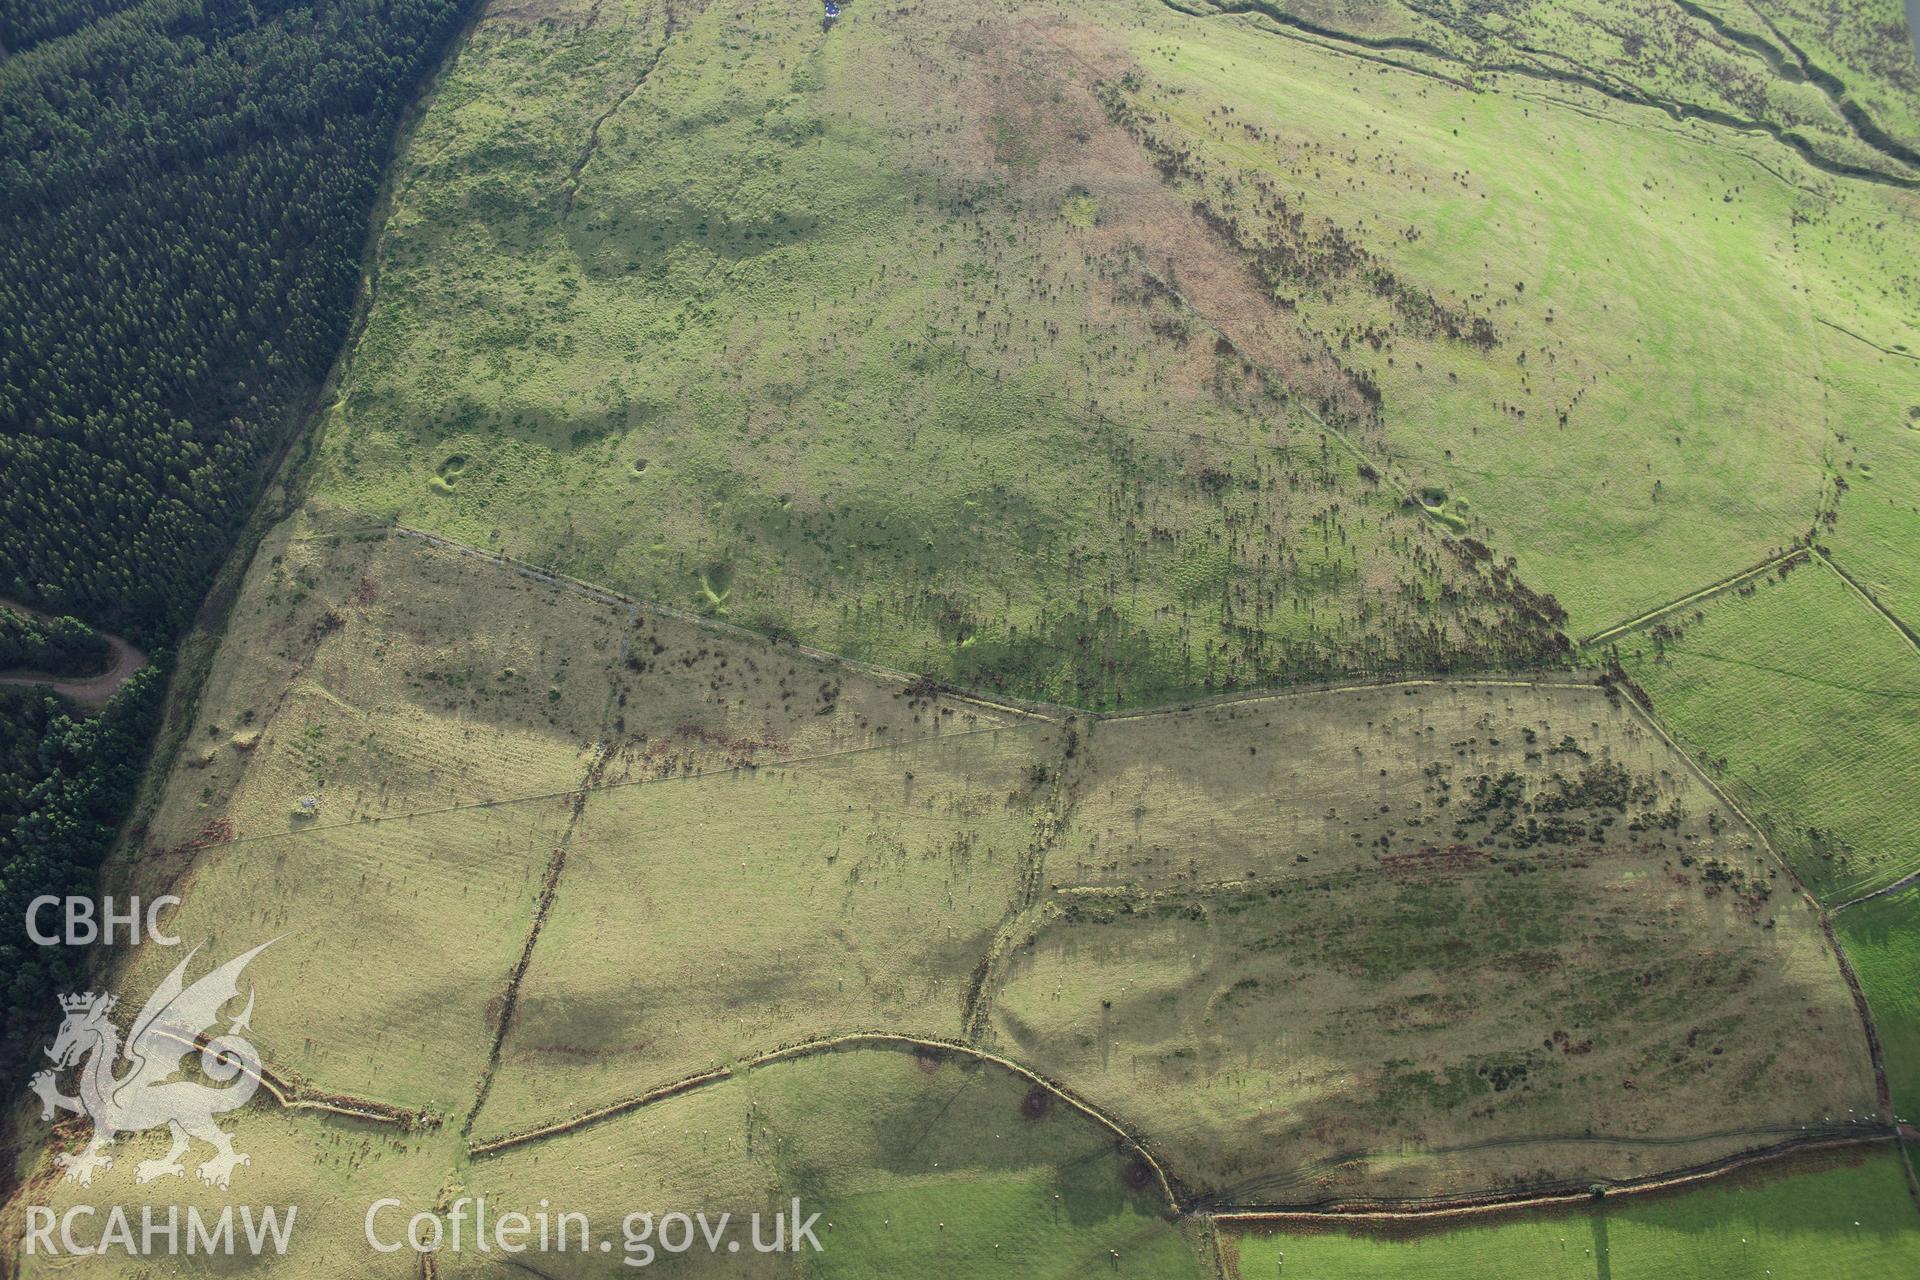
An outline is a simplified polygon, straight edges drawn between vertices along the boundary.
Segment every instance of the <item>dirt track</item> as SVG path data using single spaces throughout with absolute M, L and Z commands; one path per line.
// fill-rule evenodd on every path
M 99 675 L 78 678 L 33 671 L 10 671 L 0 675 L 0 685 L 27 686 L 47 686 L 57 693 L 89 707 L 100 707 L 136 672 L 148 665 L 149 659 L 144 652 L 117 636 L 99 632 L 109 645 L 111 662 L 107 670 Z M 0 597 L 0 606 L 33 616 L 47 618 L 52 616 L 7 597 Z

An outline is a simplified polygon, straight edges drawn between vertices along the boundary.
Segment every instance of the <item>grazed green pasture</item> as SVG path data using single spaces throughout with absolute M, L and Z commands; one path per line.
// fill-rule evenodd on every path
M 1886 1152 L 1784 1176 L 1754 1176 L 1660 1196 L 1563 1211 L 1501 1215 L 1470 1224 L 1389 1234 L 1368 1234 L 1331 1228 L 1314 1232 L 1252 1230 L 1233 1238 L 1228 1248 L 1237 1280 L 1261 1280 L 1280 1275 L 1315 1275 L 1357 1280 L 1418 1275 L 1443 1280 L 1506 1280 L 1532 1276 L 1563 1280 L 1609 1277 L 1619 1280 L 1729 1280 L 1739 1277 L 1844 1275 L 1869 1280 L 1896 1280 L 1920 1265 L 1920 1238 L 1898 1153 Z
M 1737 796 L 1808 885 L 1825 900 L 1837 902 L 1891 882 L 1920 867 L 1920 798 L 1907 780 L 1920 720 L 1920 653 L 1829 567 L 1803 563 L 1786 574 L 1769 575 L 1617 641 L 1624 670 L 1650 694 L 1655 711 Z

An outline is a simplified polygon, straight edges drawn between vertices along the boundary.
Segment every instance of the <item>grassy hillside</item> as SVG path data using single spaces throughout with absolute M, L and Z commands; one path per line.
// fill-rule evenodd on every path
M 1920 542 L 1920 354 L 1879 349 L 1850 332 L 1828 328 L 1824 339 L 1830 355 L 1825 387 L 1828 417 L 1836 426 L 1834 457 L 1837 495 L 1834 517 L 1820 540 L 1831 549 L 1834 561 L 1910 629 L 1920 631 L 1920 565 L 1912 551 Z
M 390 1126 L 346 1122 L 310 1111 L 286 1111 L 261 1102 L 219 1121 L 231 1134 L 235 1150 L 250 1157 L 228 1190 L 202 1183 L 193 1169 L 211 1150 L 197 1144 L 186 1158 L 186 1174 L 136 1184 L 131 1171 L 142 1160 L 162 1158 L 168 1148 L 164 1130 L 122 1137 L 113 1169 L 99 1176 L 91 1189 L 56 1180 L 58 1170 L 26 1163 L 27 1194 L 8 1205 L 2 1226 L 12 1248 L 17 1248 L 24 1230 L 22 1202 L 44 1205 L 61 1214 L 78 1205 L 123 1206 L 135 1226 L 136 1253 L 116 1247 L 102 1256 L 74 1257 L 55 1241 L 63 1256 L 13 1256 L 23 1280 L 82 1274 L 104 1280 L 142 1280 L 163 1267 L 205 1269 L 209 1261 L 205 1253 L 184 1257 L 189 1208 L 211 1222 L 232 1207 L 236 1239 L 245 1241 L 241 1205 L 257 1213 L 260 1206 L 298 1206 L 287 1252 L 219 1259 L 231 1274 L 282 1280 L 418 1280 L 422 1266 L 414 1253 L 377 1254 L 367 1247 L 364 1222 L 369 1202 L 382 1196 L 398 1196 L 415 1205 L 430 1206 L 447 1168 L 448 1145 L 431 1134 L 403 1135 Z M 182 1257 L 137 1257 L 139 1224 L 146 1205 L 163 1225 L 170 1206 L 178 1206 Z M 75 1219 L 82 1243 L 87 1215 Z
M 750 1212 L 799 1193 L 822 1208 L 830 1251 L 811 1261 L 662 1259 L 671 1274 L 1205 1277 L 1215 1207 L 1451 1196 L 1648 1178 L 1795 1140 L 1883 1132 L 1859 1011 L 1806 883 L 1831 904 L 1920 868 L 1920 806 L 1910 782 L 1920 655 L 1881 609 L 1917 616 L 1920 213 L 1892 72 L 1802 0 L 1210 6 L 1195 0 L 850 1 L 832 23 L 813 0 L 494 0 L 424 104 L 394 170 L 366 315 L 277 525 L 247 566 L 147 813 L 102 887 L 185 898 L 171 924 L 211 958 L 265 941 L 250 1032 L 295 1100 L 342 1095 L 372 1121 L 258 1103 L 241 1122 L 266 1159 L 244 1195 L 312 1196 L 317 1246 L 284 1273 L 360 1275 L 356 1197 L 552 1199 L 615 1217 L 639 1208 Z M 1230 1232 L 1221 1256 L 1241 1274 L 1781 1274 L 1829 1264 L 1878 1280 L 1910 1264 L 1920 1226 L 1896 1164 L 1879 1157 L 1430 1233 Z M 1903 1109 L 1912 1099 L 1908 892 L 1840 914 Z M 156 945 L 111 955 L 96 977 L 133 1005 L 178 959 Z M 74 1201 L 52 1160 L 65 1130 L 19 1155 L 23 1202 Z M 1648 620 L 1649 611 L 1792 548 L 1802 562 Z M 436 1260 L 437 1277 L 522 1274 L 473 1254 Z M 544 1256 L 540 1275 L 608 1275 L 613 1258 Z M 1856 117 L 1811 66 L 1859 85 Z
M 1870 121 L 1893 140 L 1910 148 L 1920 146 L 1920 71 L 1913 58 L 1907 11 L 1893 0 L 1867 0 L 1843 4 L 1833 0 L 1753 0 L 1749 10 L 1764 21 L 1766 33 L 1786 50 L 1792 63 L 1801 67 L 1811 79 L 1839 92 L 1863 111 Z
M 1049 817 L 1049 772 L 1062 752 L 1057 725 L 985 732 L 785 766 L 772 761 L 751 773 L 595 793 L 569 850 L 568 873 L 522 995 L 497 1082 L 475 1130 L 488 1136 L 558 1119 L 775 1046 L 863 1029 L 958 1038 L 968 982 L 1002 919 L 1014 909 Z
M 1920 80 L 1902 42 L 1905 24 L 1897 0 L 1845 5 L 1826 0 L 1666 0 L 1631 5 L 1615 0 L 1498 0 L 1474 5 L 1398 0 L 1363 7 L 1303 0 L 1166 0 L 1181 12 L 1258 15 L 1277 29 L 1341 51 L 1534 92 L 1552 88 L 1588 99 L 1657 107 L 1675 120 L 1700 119 L 1771 136 L 1825 170 L 1910 183 L 1920 162 L 1913 96 Z
M 1651 695 L 1656 712 L 1752 812 L 1806 883 L 1826 900 L 1837 901 L 1897 880 L 1920 866 L 1920 801 L 1905 778 L 1916 745 L 1915 705 L 1920 704 L 1920 657 L 1908 641 L 1828 567 L 1815 563 L 1764 577 L 1617 642 L 1624 670 Z
M 308 512 L 269 541 L 243 588 L 191 735 L 127 888 L 186 890 L 175 928 L 221 954 L 285 933 L 255 964 L 263 993 L 253 1032 L 271 1068 L 300 1087 L 431 1113 L 456 1141 L 485 1141 L 574 1117 L 781 1046 L 868 1030 L 970 1041 L 1030 1063 L 1143 1134 L 1189 1188 L 1257 1202 L 1640 1173 L 1866 1112 L 1872 1099 L 1854 1010 L 1813 920 L 1735 822 L 1639 719 L 1593 686 L 1435 683 L 1252 699 L 1207 710 L 1102 718 L 1021 715 L 650 610 L 469 553 Z M 156 981 L 174 957 L 150 946 L 119 974 L 132 991 Z M 296 996 L 323 983 L 347 945 L 357 979 L 317 1006 Z
M 467 50 L 411 153 L 382 254 L 383 288 L 328 438 L 327 490 L 339 499 L 662 599 L 884 662 L 1094 706 L 1343 671 L 1539 659 L 1559 611 L 1487 573 L 1510 553 L 1526 586 L 1558 598 L 1574 635 L 1598 631 L 1784 549 L 1828 512 L 1858 416 L 1834 398 L 1873 350 L 1920 351 L 1913 273 L 1880 268 L 1916 249 L 1915 191 L 1838 176 L 1776 138 L 1662 110 L 1760 86 L 1779 118 L 1844 151 L 1855 131 L 1771 35 L 1743 41 L 1676 7 L 1633 17 L 1672 36 L 1648 60 L 1578 43 L 1576 14 L 1552 11 L 1556 57 L 1608 66 L 1596 86 L 1501 61 L 1502 25 L 1384 9 L 1360 46 L 1251 13 L 1200 19 L 1145 1 L 1090 12 L 994 7 L 959 21 L 922 8 L 853 9 L 829 30 L 782 10 L 667 11 L 645 4 L 572 35 L 502 13 Z M 1465 534 L 1495 550 L 1491 565 L 1442 550 Z
M 1109 705 L 1356 670 L 1471 666 L 1549 657 L 1556 614 L 1458 550 L 1333 429 L 1365 408 L 1343 371 L 1282 314 L 1266 317 L 1235 256 L 1155 175 L 1149 158 L 1104 116 L 1091 85 L 1121 51 L 1087 24 L 1036 12 L 961 19 L 936 8 L 854 9 L 828 33 L 796 10 L 726 4 L 665 15 L 642 6 L 570 43 L 501 14 L 464 53 L 411 149 L 382 253 L 381 294 L 326 438 L 324 489 L 331 498 L 675 605 L 899 667 L 1083 705 Z M 1248 318 L 1227 339 L 1213 320 L 1222 307 Z M 595 100 L 609 113 L 589 128 L 582 104 Z
M 991 1045 L 1083 1090 L 1148 1135 L 1191 1186 L 1225 1204 L 1313 1204 L 1338 1196 L 1428 1196 L 1564 1180 L 1632 1177 L 1862 1118 L 1874 1109 L 1863 1035 L 1814 913 L 1753 839 L 1637 720 L 1592 690 L 1456 689 L 1313 695 L 1093 726 L 1062 835 L 1046 862 L 1048 893 L 1007 932 L 993 964 Z
M 1432 74 L 1386 74 L 1350 49 L 1298 37 L 1255 18 L 1225 18 L 1137 35 L 1138 87 L 1121 95 L 1134 133 L 1260 264 L 1281 304 L 1379 390 L 1381 443 L 1413 488 L 1432 491 L 1479 539 L 1517 556 L 1522 577 L 1566 604 L 1574 634 L 1592 633 L 1760 560 L 1812 527 L 1821 504 L 1826 450 L 1851 417 L 1825 413 L 1825 319 L 1918 351 L 1913 273 L 1876 267 L 1874 254 L 1909 262 L 1917 245 L 1913 192 L 1822 180 L 1783 151 L 1588 93 L 1559 106 L 1537 86 L 1498 76 L 1485 84 L 1445 61 L 1409 63 Z M 1479 323 L 1489 341 L 1461 343 L 1449 335 Z

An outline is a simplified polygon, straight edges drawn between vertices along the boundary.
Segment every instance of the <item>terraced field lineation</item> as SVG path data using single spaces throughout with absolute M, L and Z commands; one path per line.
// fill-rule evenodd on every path
M 1866 1040 L 1875 1080 L 1877 1106 L 1892 1117 L 1891 1088 L 1880 1046 L 1880 1038 L 1863 989 L 1832 927 L 1832 914 L 1803 884 L 1788 861 L 1778 851 L 1764 831 L 1743 808 L 1666 729 L 1657 716 L 1631 696 L 1623 697 L 1624 704 L 1659 736 L 1685 763 L 1698 780 L 1750 829 L 1802 899 L 1814 908 L 1828 944 L 1832 949 L 1855 1006 Z
M 1073 808 L 1073 793 L 1069 779 L 1073 748 L 1070 728 L 1054 770 L 1052 787 L 1028 847 L 1022 852 L 1017 895 L 991 936 L 986 951 L 970 977 L 962 1008 L 962 1039 L 975 1045 L 983 1040 L 990 1028 L 996 962 L 1004 953 L 1008 937 L 1028 911 L 1038 905 L 1043 892 L 1046 857 Z
M 1149 708 L 1113 713 L 1058 707 L 1016 706 L 969 699 L 994 708 L 1054 723 L 1083 715 L 1094 721 L 1126 721 L 1185 712 L 1207 706 L 1250 705 L 1332 692 L 1453 685 L 1465 687 L 1591 689 L 1598 681 L 1543 677 L 1406 677 L 1365 680 L 1330 685 L 1236 692 Z M 599 603 L 627 607 L 636 620 L 643 606 L 692 625 L 751 642 L 764 642 L 766 637 L 732 624 L 668 606 L 638 602 L 606 588 L 426 532 L 402 527 L 385 527 L 378 532 L 414 538 L 434 546 L 474 556 L 555 588 L 576 592 Z M 1698 779 L 1750 829 L 1804 900 L 1819 906 L 1753 819 L 1698 763 L 1648 710 L 1627 696 L 1630 710 L 1678 754 Z M 551 793 L 472 802 L 426 810 L 367 818 L 332 826 L 348 826 L 500 804 L 570 796 L 575 797 L 575 821 L 590 791 L 686 779 L 680 776 L 594 785 L 591 766 L 581 786 Z M 1804 547 L 1789 550 L 1602 634 L 1602 638 L 1624 632 L 1767 571 L 1815 553 Z M 509 995 L 496 1034 L 481 1092 L 462 1129 L 468 1137 L 498 1064 L 512 1010 L 512 992 L 529 965 L 544 911 L 537 908 L 535 921 L 514 974 L 509 978 Z M 963 1025 L 970 1041 L 983 1030 L 992 959 L 991 949 L 968 987 Z M 1859 1011 L 1875 1069 L 1877 1090 L 1884 1100 L 1889 1094 L 1877 1035 L 1856 978 L 1842 956 L 1842 970 Z M 911 682 L 918 677 L 875 664 L 855 663 L 823 651 L 795 646 L 802 654 L 827 664 L 857 667 L 895 682 Z M 769 765 L 791 764 L 897 748 L 898 744 L 888 743 L 768 761 Z M 558 885 L 552 864 L 539 901 L 549 906 Z M 667 1095 L 719 1078 L 702 1075 L 676 1085 L 662 1086 Z M 996 727 L 962 731 L 954 736 L 1001 732 Z M 1023 898 L 1031 881 L 1037 885 L 1037 873 L 1022 878 Z M 1029 859 L 1044 859 L 1044 850 L 1029 849 Z M 564 849 L 556 849 L 555 859 L 564 867 Z M 1065 793 L 1056 777 L 1055 801 Z M 1896 626 L 1902 625 L 1883 609 L 1877 610 Z M 266 835 L 229 842 L 280 838 Z M 966 698 L 964 690 L 942 690 Z
M 1725 805 L 1752 830 L 1764 849 L 1782 869 L 1795 889 L 1806 899 L 1818 906 L 1817 902 L 1805 888 L 1789 864 L 1778 852 L 1766 834 L 1737 801 L 1721 787 L 1665 727 L 1654 713 L 1632 696 L 1624 696 L 1622 702 L 1649 727 L 1678 755 L 1715 798 Z
M 1390 689 L 1439 687 L 1592 690 L 1598 681 L 1559 680 L 1550 678 L 1434 677 L 1396 677 L 1223 694 L 1212 698 L 1186 701 L 1126 712 L 1065 711 L 1065 717 L 1105 721 L 1123 721 L 1173 715 L 1208 708 L 1287 700 L 1321 694 Z M 472 810 L 567 798 L 633 787 L 692 782 L 712 775 L 706 770 L 687 774 L 598 783 L 549 792 L 512 795 L 305 826 L 296 832 L 267 833 L 217 842 L 220 849 L 290 839 L 323 832 Z M 751 767 L 764 768 L 795 766 L 871 753 L 898 750 L 913 743 L 889 742 L 816 753 L 764 758 Z M 948 742 L 967 737 L 1009 732 L 1017 726 L 992 726 L 946 732 L 929 741 Z M 959 691 L 942 688 L 950 696 L 965 696 Z
M 1920 882 L 1920 869 L 1890 884 L 1847 900 L 1830 908 L 1829 913 L 1837 913 L 1871 900 L 1899 892 Z
M 1640 628 L 1676 610 L 1719 594 L 1763 574 L 1806 557 L 1811 553 L 1808 547 L 1800 546 L 1778 554 L 1628 620 L 1595 633 L 1579 641 L 1579 646 L 1588 647 L 1602 643 Z
M 462 1125 L 462 1137 L 469 1136 L 476 1117 L 485 1104 L 496 1076 L 506 1037 L 510 1030 L 521 984 L 530 965 L 537 942 L 558 890 L 560 879 L 565 869 L 567 846 L 573 827 L 571 823 L 553 849 L 543 875 L 541 887 L 536 899 L 533 917 L 521 951 L 507 981 L 501 1013 L 496 1023 L 480 1087 Z M 575 810 L 576 821 L 581 805 L 577 803 Z
M 403 526 L 380 526 L 380 531 L 396 536 L 413 538 L 435 546 L 480 558 L 553 587 L 577 591 L 602 603 L 631 608 L 636 622 L 642 609 L 725 636 L 758 644 L 771 643 L 767 635 L 715 618 L 655 601 L 640 600 L 587 581 L 533 565 L 501 553 L 492 552 L 431 533 Z M 892 683 L 912 684 L 925 678 L 921 675 L 795 643 L 778 642 L 781 647 L 823 664 L 868 675 Z M 991 710 L 1052 722 L 1077 712 L 1075 708 L 1035 701 L 990 699 L 977 693 L 943 687 L 940 691 Z
M 461 1137 L 469 1137 L 476 1119 L 491 1092 L 518 1001 L 519 992 L 557 894 L 566 868 L 568 852 L 588 800 L 610 759 L 609 751 L 597 751 L 587 766 L 580 786 L 575 789 L 566 826 L 555 843 L 547 864 L 523 946 L 506 983 L 501 1012 L 495 1026 L 479 1089 L 462 1125 Z
M 939 682 L 938 692 L 984 708 L 1048 723 L 1062 723 L 1075 717 L 1119 721 L 1244 702 L 1371 689 L 1436 686 L 1589 689 L 1599 683 L 1597 668 L 1586 679 L 1570 678 L 1560 672 L 1477 676 L 1394 674 L 1234 691 L 1119 711 L 1106 711 L 1038 701 L 990 699 L 970 690 Z M 556 588 L 576 591 L 602 603 L 648 611 L 728 637 L 757 644 L 773 643 L 817 662 L 866 674 L 894 683 L 917 683 L 927 676 L 856 659 L 804 645 L 773 642 L 763 633 L 670 605 L 628 597 L 609 588 L 440 536 L 407 527 L 380 525 L 365 530 L 413 538 L 441 548 L 477 557 Z M 801 756 L 768 763 L 792 763 L 883 748 L 864 747 L 814 756 Z M 513 799 L 555 799 L 571 790 Z M 961 733 L 998 732 L 992 728 Z M 311 540 L 322 540 L 335 535 L 319 535 Z M 476 807 L 471 803 L 447 808 Z
M 1014 1061 L 964 1042 L 940 1040 L 883 1031 L 869 1031 L 781 1047 L 734 1065 L 706 1070 L 588 1113 L 523 1132 L 469 1144 L 469 1155 L 483 1157 L 579 1129 L 726 1079 L 752 1067 L 841 1048 L 865 1046 L 889 1046 L 958 1053 L 1010 1070 L 1049 1092 L 1116 1135 L 1152 1167 L 1174 1212 L 1210 1214 L 1198 1201 L 1182 1204 L 1174 1177 L 1144 1139 L 1071 1090 Z M 1350 682 L 1315 688 L 1302 687 L 1242 692 L 1126 712 L 1104 713 L 1055 708 L 1048 714 L 1026 708 L 1007 708 L 1046 722 L 1086 715 L 1090 720 L 1132 720 L 1189 711 L 1198 707 L 1248 704 L 1295 699 L 1316 693 L 1455 685 L 1467 687 L 1592 689 L 1597 681 L 1591 677 L 1583 680 L 1543 675 L 1539 677 L 1399 677 Z M 533 924 L 509 984 L 509 994 L 496 1033 L 482 1089 L 461 1133 L 471 1140 L 471 1127 L 485 1099 L 512 1017 L 513 988 L 528 967 L 540 930 L 540 923 L 557 890 L 559 873 L 564 870 L 564 850 L 561 846 L 550 861 Z M 577 592 L 603 604 L 624 605 L 637 612 L 640 604 L 603 588 L 419 531 L 385 530 L 479 557 L 549 585 Z M 311 1107 L 349 1117 L 399 1124 L 420 1123 L 419 1117 L 379 1104 L 350 1099 L 301 1098 L 285 1084 L 273 1080 L 268 1086 L 282 1105 Z M 1679 745 L 1651 713 L 1627 697 L 1631 711 L 1680 755 L 1704 785 L 1749 827 L 1804 897 L 1805 889 L 1752 820 Z M 1889 1141 L 1892 1132 L 1866 1137 L 1825 1134 L 1809 1135 L 1756 1153 L 1742 1153 L 1703 1172 L 1691 1171 L 1677 1176 L 1680 1181 L 1706 1176 L 1813 1146 Z M 1878 1051 L 1878 1040 L 1856 979 L 1842 957 L 1842 966 L 1869 1040 L 1882 1106 L 1887 1105 L 1884 1067 Z M 1654 616 L 1803 555 L 1808 551 L 1799 547 L 1649 615 Z M 764 643 L 765 636 L 713 619 L 661 606 L 661 610 L 697 626 Z M 551 794 L 575 797 L 575 822 L 591 791 L 664 779 L 595 785 L 592 766 L 580 786 Z M 899 744 L 881 744 L 768 763 L 789 763 L 893 748 Z M 1456 1207 L 1396 1208 L 1382 1211 L 1402 1214 L 1458 1211 L 1458 1197 L 1449 1202 Z M 1055 785 L 1055 802 L 1071 793 L 1063 781 L 1065 760 Z M 495 800 L 444 807 L 457 810 L 503 803 Z M 1566 1192 L 1534 1189 L 1545 1203 Z M 971 1034 L 979 1020 L 978 998 L 967 1025 Z M 894 680 L 912 680 L 906 673 L 881 670 Z M 967 731 L 963 734 L 1001 732 L 999 727 Z M 828 663 L 842 662 L 832 654 L 817 655 Z M 1226 1212 L 1262 1213 L 1257 1207 Z M 1672 1184 L 1664 1177 L 1648 1186 Z M 1778 1133 L 1771 1129 L 1754 1131 L 1755 1135 Z
M 586 1113 L 534 1128 L 468 1144 L 469 1156 L 481 1158 L 568 1133 L 725 1080 L 754 1067 L 849 1047 L 890 1046 L 958 1053 L 1017 1073 L 1114 1133 L 1152 1167 L 1175 1213 L 1211 1215 L 1214 1208 L 1196 1198 L 1183 1202 L 1177 1188 L 1182 1185 L 1152 1149 L 1151 1142 L 1070 1089 L 1017 1062 L 969 1043 L 871 1030 L 785 1046 L 748 1058 L 736 1065 L 711 1068 Z M 1631 1189 L 1659 1189 L 1821 1147 L 1875 1144 L 1897 1140 L 1898 1130 L 1891 1127 L 1882 1133 L 1856 1134 L 1840 1129 L 1796 1136 L 1757 1151 L 1744 1152 L 1713 1163 L 1631 1184 Z M 1706 787 L 1748 826 L 1804 899 L 1819 908 L 1753 820 L 1716 785 L 1646 709 L 1626 698 L 1632 713 L 1684 759 Z M 1837 955 L 1868 1039 L 1880 1109 L 1890 1110 L 1890 1096 L 1876 1032 L 1860 988 L 1823 915 L 1823 927 Z M 1421 679 L 1366 683 L 1353 688 L 1438 686 L 1452 683 L 1481 686 L 1591 688 L 1591 683 L 1513 679 Z M 1544 1186 L 1474 1198 L 1472 1203 L 1501 1204 L 1516 1195 L 1548 1203 L 1573 1194 L 1561 1186 Z M 1441 1202 L 1410 1207 L 1405 1202 L 1385 1211 L 1407 1215 L 1458 1212 L 1463 1198 L 1450 1197 Z M 1297 698 L 1309 691 L 1287 690 L 1213 700 L 1215 705 Z M 1652 1147 L 1682 1145 L 1701 1136 L 1689 1138 L 1603 1139 Z M 1516 1140 L 1509 1146 L 1554 1141 L 1604 1140 L 1586 1134 Z M 1780 1128 L 1768 1127 L 1713 1136 L 1778 1136 Z M 1097 719 L 1138 719 L 1167 710 L 1089 717 Z M 966 1024 L 971 1039 L 978 1019 L 976 1006 Z M 1248 1206 L 1231 1212 L 1255 1214 L 1265 1211 Z M 1065 787 L 1056 777 L 1056 800 Z M 968 998 L 978 1004 L 979 994 L 970 991 Z
M 613 782 L 595 782 L 551 792 L 513 795 L 344 820 L 332 823 L 311 823 L 294 832 L 274 832 L 217 842 L 219 849 L 270 841 L 294 839 L 319 832 L 540 801 L 573 798 L 580 801 L 590 794 L 634 787 L 695 782 L 718 771 L 698 771 L 661 777 L 642 777 Z M 803 765 L 828 760 L 899 749 L 912 743 L 887 742 L 823 752 L 759 759 L 754 766 L 733 766 L 763 768 Z M 980 728 L 950 731 L 922 741 L 946 742 L 974 736 L 1007 732 L 1017 726 L 989 726 Z
M 1886 606 L 1869 590 L 1826 553 L 1815 547 L 1813 554 L 1820 562 L 1835 573 L 1878 614 L 1895 629 L 1915 652 L 1920 654 L 1920 636 Z

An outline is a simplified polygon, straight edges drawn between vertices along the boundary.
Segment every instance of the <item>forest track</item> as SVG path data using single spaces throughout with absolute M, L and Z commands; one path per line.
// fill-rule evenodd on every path
M 10 671 L 0 675 L 0 685 L 19 686 L 46 686 L 61 695 L 90 708 L 102 707 L 126 681 L 149 664 L 149 655 L 122 638 L 102 631 L 97 633 L 109 644 L 110 662 L 107 670 L 95 676 L 77 677 L 25 670 Z M 51 621 L 53 615 L 0 595 L 0 607 Z

